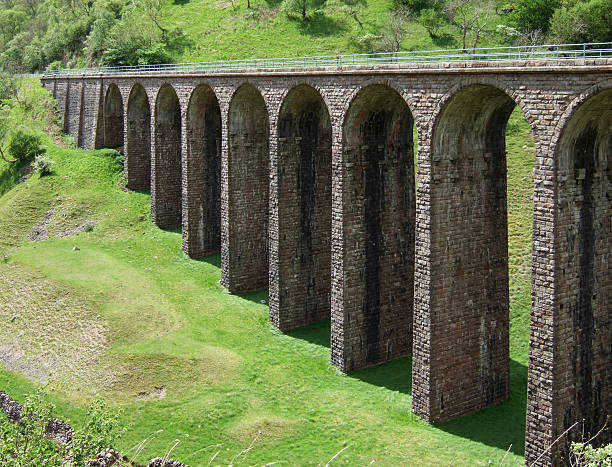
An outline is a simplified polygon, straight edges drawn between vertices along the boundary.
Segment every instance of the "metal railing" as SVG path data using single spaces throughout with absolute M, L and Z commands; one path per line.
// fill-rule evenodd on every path
M 565 44 L 552 44 L 529 46 L 497 47 L 461 49 L 405 51 L 386 53 L 348 54 L 317 56 L 272 58 L 200 62 L 89 68 L 52 70 L 44 72 L 43 75 L 61 75 L 139 73 L 188 72 L 197 71 L 265 70 L 335 67 L 346 67 L 445 62 L 494 61 L 559 60 L 612 58 L 612 42 Z

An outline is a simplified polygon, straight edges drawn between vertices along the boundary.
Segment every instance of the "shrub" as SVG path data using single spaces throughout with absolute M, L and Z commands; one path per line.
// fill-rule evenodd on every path
M 50 174 L 53 164 L 52 160 L 46 156 L 41 154 L 36 157 L 32 166 L 33 171 L 39 174 L 40 177 Z
M 37 156 L 44 154 L 45 149 L 41 147 L 41 137 L 35 134 L 22 129 L 18 129 L 13 134 L 9 142 L 8 150 L 14 158 L 21 162 L 31 161 Z

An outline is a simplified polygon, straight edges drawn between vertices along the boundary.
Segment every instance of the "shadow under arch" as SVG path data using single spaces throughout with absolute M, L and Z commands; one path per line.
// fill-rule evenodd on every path
M 259 90 L 253 85 L 246 83 L 236 89 L 229 103 L 228 120 L 228 140 L 226 200 L 222 233 L 225 238 L 222 244 L 222 284 L 233 293 L 238 293 L 261 289 L 268 287 L 268 224 L 269 202 L 269 119 L 266 104 Z
M 107 88 L 104 99 L 103 112 L 103 132 L 102 147 L 108 148 L 119 149 L 123 147 L 124 143 L 124 114 L 123 99 L 117 84 L 111 83 Z
M 272 322 L 282 330 L 290 330 L 330 316 L 331 269 L 331 182 L 332 127 L 328 109 L 320 93 L 310 85 L 300 84 L 291 89 L 283 101 L 279 112 L 276 187 L 277 212 L 275 216 L 277 234 L 274 239 L 277 243 L 273 248 L 276 271 L 271 275 L 271 300 L 270 317 Z
M 158 226 L 164 228 L 176 228 L 181 226 L 182 222 L 181 145 L 181 113 L 180 102 L 174 89 L 171 85 L 166 83 L 161 86 L 156 97 L 154 129 L 154 147 L 152 169 L 151 198 L 153 219 Z
M 413 411 L 432 422 L 446 421 L 478 410 L 506 399 L 509 394 L 509 297 L 506 156 L 506 125 L 516 103 L 505 91 L 489 84 L 472 84 L 456 90 L 442 106 L 432 128 L 429 247 L 430 263 L 429 281 L 417 285 L 415 293 L 429 298 L 428 306 L 418 308 L 415 326 L 413 385 Z
M 195 258 L 211 255 L 220 251 L 221 239 L 221 148 L 222 128 L 220 107 L 216 96 L 211 87 L 205 84 L 200 84 L 192 92 L 188 105 L 186 119 L 186 153 L 184 175 L 186 185 L 185 196 L 183 200 L 183 249 L 190 257 Z
M 555 314 L 549 327 L 543 329 L 534 313 L 531 324 L 544 331 L 538 338 L 551 342 L 553 365 L 542 365 L 535 349 L 530 359 L 530 404 L 538 402 L 532 398 L 533 388 L 548 387 L 553 409 L 544 415 L 551 421 L 545 424 L 538 423 L 537 414 L 527 414 L 527 461 L 532 460 L 543 454 L 556 462 L 567 458 L 571 441 L 583 441 L 596 435 L 606 423 L 606 418 L 612 411 L 612 289 L 612 276 L 609 265 L 612 260 L 612 211 L 611 206 L 612 176 L 612 84 L 608 82 L 586 92 L 569 107 L 558 127 L 554 156 L 555 170 L 554 192 L 555 196 Z M 542 439 L 555 439 L 577 422 L 579 423 L 551 449 L 549 453 L 542 453 L 537 442 Z M 591 441 L 594 446 L 611 443 L 612 433 L 608 427 Z
M 335 277 L 332 286 L 332 296 L 342 297 L 332 307 L 331 346 L 333 363 L 343 371 L 349 371 L 379 363 L 410 354 L 412 346 L 412 324 L 414 261 L 415 194 L 414 175 L 413 134 L 414 119 L 405 100 L 394 89 L 382 84 L 372 84 L 360 90 L 353 99 L 346 113 L 343 126 L 342 205 L 335 208 L 342 210 L 341 224 L 332 227 L 343 232 L 343 250 L 332 250 L 332 269 L 342 271 L 342 277 Z
M 144 88 L 141 84 L 135 83 L 132 88 L 129 95 L 127 105 L 127 124 L 125 144 L 126 175 L 128 188 L 135 190 L 150 190 L 151 186 L 151 110 L 149 100 Z

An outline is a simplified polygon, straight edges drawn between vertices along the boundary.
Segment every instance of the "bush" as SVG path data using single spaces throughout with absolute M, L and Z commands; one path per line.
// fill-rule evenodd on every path
M 40 177 L 50 174 L 53 165 L 53 161 L 45 155 L 37 155 L 32 166 L 34 172 L 39 174 Z
M 45 436 L 48 421 L 54 418 L 54 406 L 45 400 L 45 394 L 40 390 L 33 395 L 26 396 L 22 411 L 23 415 L 18 423 L 12 423 L 0 410 L 0 465 L 18 467 L 35 466 L 60 467 L 68 465 L 78 466 L 83 465 L 86 460 L 92 458 L 103 449 L 112 447 L 125 431 L 118 428 L 117 415 L 112 413 L 108 407 L 103 401 L 97 400 L 92 403 L 87 410 L 86 419 L 82 427 L 75 430 L 73 439 L 64 444 L 59 444 Z
M 22 129 L 19 129 L 15 131 L 10 139 L 8 147 L 9 153 L 16 159 L 21 162 L 26 162 L 35 159 L 36 157 L 45 153 L 45 149 L 41 147 L 41 137 L 35 134 Z

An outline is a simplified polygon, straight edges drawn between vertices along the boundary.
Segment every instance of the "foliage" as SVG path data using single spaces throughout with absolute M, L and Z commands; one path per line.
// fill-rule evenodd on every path
M 524 32 L 538 30 L 546 33 L 549 29 L 551 19 L 555 11 L 560 5 L 560 0 L 518 0 L 512 13 L 514 24 L 520 31 Z
M 477 47 L 484 34 L 488 32 L 487 29 L 490 19 L 494 12 L 494 6 L 491 0 L 449 0 L 444 10 L 448 16 L 450 23 L 460 30 L 462 47 L 465 51 L 469 48 L 474 49 Z
M 325 0 L 282 0 L 282 8 L 286 13 L 291 14 L 298 13 L 301 17 L 302 21 L 306 20 L 308 12 L 321 7 Z
M 43 465 L 47 465 L 51 467 L 61 465 L 57 450 L 57 444 L 53 441 L 44 436 L 46 431 L 47 422 L 51 419 L 54 406 L 45 400 L 42 390 L 27 396 L 23 405 L 22 414 L 28 414 L 22 417 L 19 423 L 11 423 L 7 417 L 0 415 L 0 465 L 11 467 L 25 467 Z
M 19 128 L 13 132 L 8 144 L 8 151 L 13 157 L 20 161 L 31 161 L 36 157 L 44 154 L 45 149 L 41 147 L 42 139 L 38 134 L 33 133 L 21 128 Z
M 39 174 L 40 177 L 50 174 L 53 166 L 53 161 L 48 157 L 44 155 L 37 155 L 32 165 L 32 168 L 34 172 Z
M 55 406 L 46 400 L 45 393 L 39 389 L 33 394 L 26 396 L 22 411 L 23 416 L 19 422 L 11 423 L 7 417 L 0 415 L 0 465 L 8 467 L 27 467 L 43 465 L 51 467 L 58 467 L 68 465 L 83 465 L 84 461 L 93 457 L 103 449 L 114 445 L 125 431 L 118 429 L 118 415 L 111 412 L 106 403 L 97 399 L 87 408 L 86 419 L 81 429 L 76 430 L 72 443 L 59 444 L 46 436 L 47 422 L 54 418 Z
M 612 41 L 612 0 L 589 0 L 585 1 L 572 1 L 566 2 L 559 8 L 555 10 L 550 21 L 550 32 L 553 40 L 559 42 L 603 42 Z
M 572 442 L 570 449 L 570 465 L 573 467 L 612 467 L 612 444 L 608 444 L 600 447 L 601 448 L 594 448 L 591 444 L 583 442 Z

